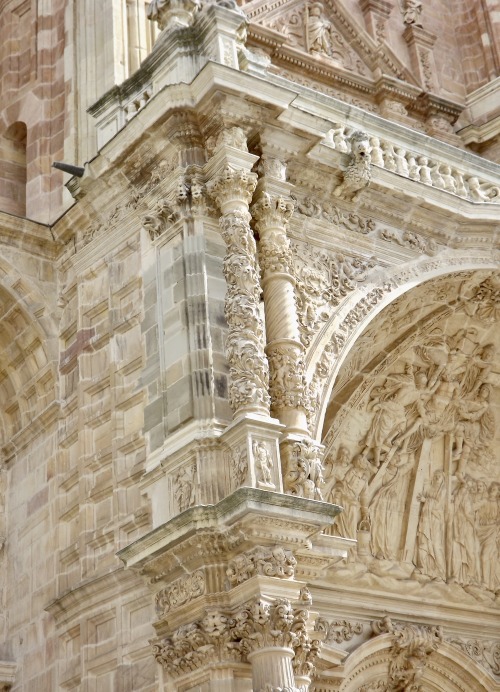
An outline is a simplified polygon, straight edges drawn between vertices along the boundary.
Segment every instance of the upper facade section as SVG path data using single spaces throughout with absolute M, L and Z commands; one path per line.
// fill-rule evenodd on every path
M 500 160 L 500 117 L 497 98 L 500 81 L 500 21 L 492 3 L 475 0 L 433 0 L 423 3 L 418 0 L 273 0 L 228 1 L 206 0 L 82 0 L 74 4 L 65 0 L 0 0 L 0 63 L 1 85 L 0 128 L 0 210 L 51 224 L 72 203 L 63 186 L 64 175 L 51 167 L 55 159 L 82 167 L 165 85 L 191 82 L 207 60 L 215 60 L 244 71 L 260 70 L 262 78 L 280 77 L 460 148 L 468 149 L 495 161 Z M 226 28 L 219 24 L 216 42 L 201 34 L 203 7 L 215 3 L 240 12 L 238 64 L 233 64 L 224 51 Z M 180 27 L 188 31 L 195 24 L 191 51 L 178 51 L 175 61 L 158 48 L 163 37 Z M 220 60 L 210 46 L 222 47 Z M 109 119 L 111 102 L 117 107 Z

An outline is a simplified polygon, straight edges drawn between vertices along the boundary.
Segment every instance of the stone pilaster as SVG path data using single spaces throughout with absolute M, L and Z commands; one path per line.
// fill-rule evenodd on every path
M 257 183 L 257 175 L 250 171 L 257 158 L 248 153 L 244 134 L 240 128 L 232 128 L 223 132 L 218 139 L 215 153 L 207 168 L 210 179 L 206 188 L 221 210 L 220 224 L 221 232 L 227 248 L 224 264 L 224 273 L 227 284 L 225 314 L 229 329 L 226 347 L 226 353 L 230 368 L 231 379 L 229 397 L 235 418 L 248 412 L 269 416 L 269 372 L 264 350 L 264 327 L 259 307 L 260 297 L 260 285 L 255 242 L 250 225 L 249 205 Z

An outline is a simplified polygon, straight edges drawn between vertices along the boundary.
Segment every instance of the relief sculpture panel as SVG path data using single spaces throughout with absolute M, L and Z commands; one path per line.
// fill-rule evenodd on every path
M 480 312 L 470 300 L 461 300 L 459 290 L 457 300 L 433 310 L 418 310 L 418 319 L 387 339 L 381 354 L 372 349 L 370 362 L 350 358 L 350 377 L 339 374 L 337 390 L 333 390 L 331 405 L 338 413 L 329 417 L 323 438 L 326 448 L 324 498 L 344 507 L 332 533 L 358 540 L 358 546 L 337 572 L 354 575 L 361 579 L 390 577 L 454 600 L 464 597 L 500 606 L 500 470 L 498 425 L 500 402 L 500 336 L 494 309 Z M 395 305 L 382 312 L 378 324 L 370 326 L 370 333 L 389 334 L 384 319 L 397 323 Z M 486 290 L 480 283 L 474 291 Z M 490 278 L 487 288 L 497 280 Z M 468 296 L 476 294 L 468 287 Z

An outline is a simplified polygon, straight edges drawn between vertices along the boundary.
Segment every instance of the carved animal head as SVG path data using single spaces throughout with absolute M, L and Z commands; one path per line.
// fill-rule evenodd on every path
M 350 136 L 351 150 L 352 158 L 359 161 L 364 159 L 368 157 L 371 151 L 370 143 L 367 134 L 361 131 L 356 131 Z

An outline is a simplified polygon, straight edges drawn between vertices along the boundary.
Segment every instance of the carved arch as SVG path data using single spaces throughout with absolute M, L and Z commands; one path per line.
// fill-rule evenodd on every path
M 417 260 L 404 266 L 395 267 L 381 275 L 377 283 L 368 288 L 356 290 L 327 321 L 308 350 L 306 358 L 306 376 L 311 382 L 317 397 L 316 414 L 311 426 L 313 436 L 319 441 L 324 426 L 325 416 L 335 381 L 344 362 L 356 344 L 358 338 L 381 312 L 398 298 L 426 283 L 447 276 L 461 275 L 465 272 L 493 271 L 500 269 L 500 263 L 487 254 L 478 253 L 477 256 L 467 258 L 462 255 L 454 257 L 435 258 L 431 260 Z
M 483 668 L 471 658 L 444 640 L 428 658 L 423 675 L 419 682 L 423 685 L 423 689 L 433 692 L 492 692 L 500 689 L 500 684 Z M 393 658 L 393 648 L 394 640 L 391 634 L 382 634 L 361 645 L 348 656 L 342 665 L 343 681 L 339 688 L 340 692 L 356 692 L 367 689 L 372 684 L 374 690 L 378 689 L 388 691 L 395 689 L 384 685 L 388 679 L 390 662 Z
M 7 260 L 0 258 L 0 427 L 1 443 L 5 444 L 57 398 L 57 380 L 58 334 L 55 319 L 47 304 L 47 296 L 43 296 L 37 286 L 27 276 L 22 274 Z

